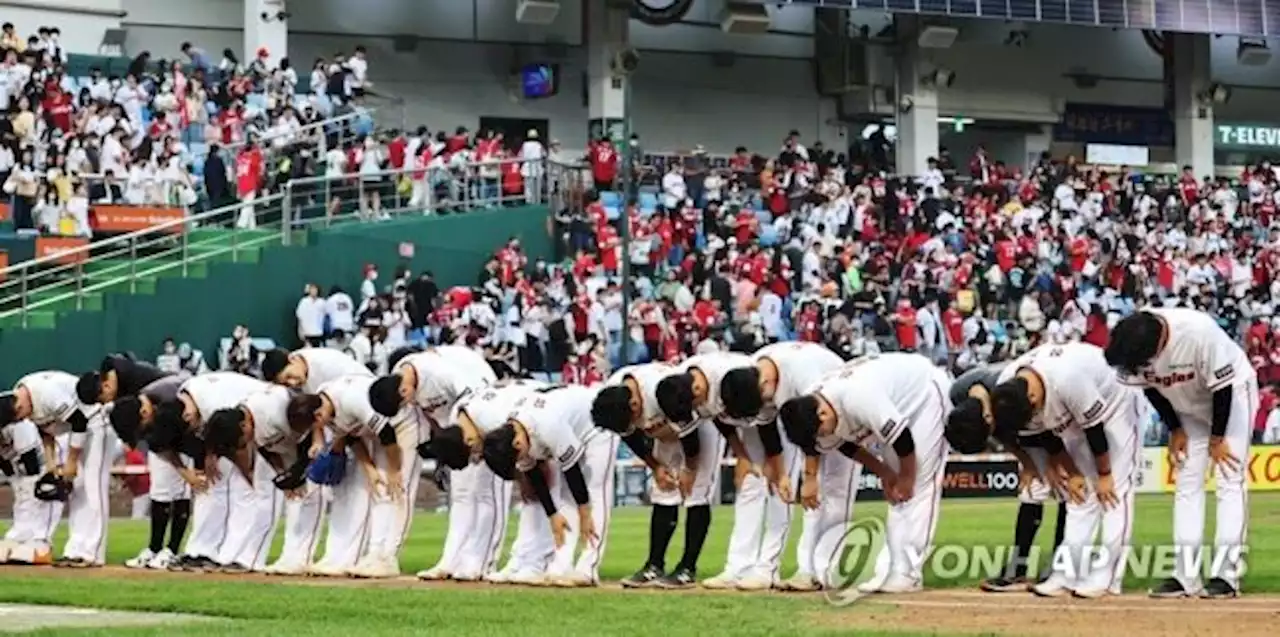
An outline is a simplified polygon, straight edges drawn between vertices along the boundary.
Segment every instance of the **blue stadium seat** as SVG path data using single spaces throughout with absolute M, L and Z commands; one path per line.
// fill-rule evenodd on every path
M 776 245 L 779 240 L 779 235 L 776 229 L 771 225 L 762 226 L 760 233 L 760 245 L 763 247 L 768 247 Z
M 603 191 L 599 193 L 601 204 L 607 207 L 617 207 L 622 205 L 622 197 L 618 192 L 612 191 Z
M 616 205 L 612 206 L 606 205 L 604 208 L 608 220 L 613 221 L 619 219 L 621 215 L 621 207 Z
M 264 111 L 267 110 L 267 97 L 263 94 L 253 93 L 246 96 L 245 101 L 246 107 Z
M 757 219 L 761 225 L 767 225 L 773 223 L 773 218 L 771 213 L 767 211 L 761 210 L 755 210 L 755 215 Z
M 658 204 L 658 199 L 656 193 L 643 191 L 639 193 L 639 206 L 642 212 L 648 214 L 653 212 L 656 208 Z

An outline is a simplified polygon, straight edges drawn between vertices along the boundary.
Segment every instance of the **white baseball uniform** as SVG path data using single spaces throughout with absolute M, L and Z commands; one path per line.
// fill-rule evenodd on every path
M 1135 376 L 1121 375 L 1121 382 L 1160 391 L 1177 413 L 1188 438 L 1186 458 L 1175 475 L 1174 542 L 1178 546 L 1201 547 L 1204 533 L 1205 476 L 1209 466 L 1208 448 L 1212 425 L 1212 396 L 1219 388 L 1232 387 L 1232 402 L 1224 439 L 1232 454 L 1247 465 L 1254 416 L 1259 408 L 1257 376 L 1244 351 L 1221 329 L 1213 318 L 1196 310 L 1180 308 L 1142 310 L 1160 318 L 1167 327 L 1166 343 L 1152 361 Z M 1243 471 L 1226 471 L 1214 466 L 1216 481 L 1216 551 L 1225 552 L 1225 559 L 1205 555 L 1203 561 L 1217 568 L 1209 577 L 1220 577 L 1239 590 L 1239 579 L 1245 567 L 1243 549 L 1247 540 L 1248 513 L 1246 476 Z M 1178 551 L 1174 574 L 1187 592 L 1194 594 L 1201 589 L 1201 566 L 1193 554 Z
M 180 500 L 190 500 L 192 496 L 190 487 L 177 468 L 158 453 L 149 449 L 147 455 L 147 466 L 150 482 L 148 496 L 151 502 L 162 503 L 170 503 Z M 146 385 L 137 392 L 136 396 L 146 396 L 154 403 L 175 400 L 179 389 L 191 376 L 185 373 L 164 376 Z M 183 464 L 189 468 L 192 464 L 192 459 L 180 450 L 174 449 L 174 453 Z
M 315 555 L 327 499 L 329 506 L 328 530 L 320 571 L 342 572 L 355 566 L 367 543 L 370 521 L 371 501 L 364 486 L 363 474 L 353 480 L 353 474 L 361 473 L 353 454 L 347 454 L 346 478 L 340 484 L 327 487 L 308 483 L 304 498 L 285 501 L 285 546 L 276 564 L 290 572 L 296 565 L 293 561 L 305 558 L 308 566 Z M 289 354 L 300 358 L 307 364 L 307 377 L 300 390 L 314 395 L 327 383 L 347 376 L 372 378 L 373 374 L 368 368 L 342 351 L 326 348 L 303 348 Z
M 860 464 L 840 453 L 821 454 L 819 462 L 819 478 L 822 492 L 817 509 L 804 511 L 802 530 L 796 549 L 799 573 L 817 578 L 828 572 L 831 560 L 839 554 L 840 544 L 834 540 L 823 543 L 823 550 L 818 550 L 819 542 L 829 533 L 843 537 L 845 525 L 851 518 L 862 468 Z M 845 363 L 840 357 L 824 346 L 812 343 L 789 342 L 771 345 L 760 349 L 752 356 L 757 362 L 767 358 L 776 366 L 778 378 L 774 394 L 765 404 L 758 418 L 761 424 L 777 427 L 777 411 L 786 401 L 804 394 L 826 375 L 839 369 Z M 802 465 L 802 455 L 783 434 L 784 458 L 793 485 L 797 485 Z M 781 546 L 785 544 L 788 527 L 782 527 Z M 778 560 L 774 559 L 769 565 L 775 570 L 775 581 Z
M 66 436 L 58 437 L 55 447 L 60 456 L 50 463 L 43 458 L 42 440 L 36 425 L 29 420 L 24 420 L 0 429 L 0 457 L 11 465 L 14 471 L 9 480 L 13 493 L 13 522 L 0 543 L 0 562 L 34 563 L 38 557 L 50 555 L 52 538 L 62 514 L 64 502 L 38 500 L 34 494 L 35 482 L 56 463 L 64 460 L 68 441 Z M 34 452 L 41 460 L 37 471 L 28 475 L 19 459 L 28 452 Z
M 219 479 L 210 481 L 206 490 L 195 494 L 192 500 L 192 530 L 186 541 L 184 552 L 187 556 L 202 557 L 217 561 L 220 556 L 220 549 L 229 535 L 229 518 L 232 499 L 232 475 L 239 472 L 230 460 L 220 457 L 216 462 Z M 196 376 L 184 382 L 178 392 L 180 396 L 184 394 L 195 404 L 198 414 L 194 431 L 202 440 L 204 425 L 214 412 L 220 409 L 236 407 L 245 397 L 268 386 L 262 381 L 236 372 L 213 372 Z
M 812 391 L 830 403 L 839 416 L 835 435 L 819 439 L 820 449 L 834 451 L 844 442 L 853 442 L 874 453 L 879 446 L 882 460 L 895 471 L 899 469 L 899 460 L 892 447 L 905 430 L 911 432 L 917 469 L 912 497 L 903 503 L 890 505 L 886 522 L 886 541 L 876 561 L 873 583 L 899 582 L 914 585 L 922 584 L 922 564 L 915 557 L 927 555 L 936 529 L 944 466 L 948 447 L 943 437 L 944 421 L 951 408 L 947 390 L 951 379 L 925 356 L 907 353 L 887 353 L 857 359 L 823 378 Z
M 658 405 L 655 392 L 657 384 L 665 377 L 678 372 L 678 367 L 663 362 L 654 362 L 620 368 L 608 379 L 606 386 L 623 386 L 627 378 L 633 379 L 642 392 L 643 412 L 642 421 L 638 426 L 654 435 L 652 453 L 657 462 L 676 471 L 685 466 L 685 454 L 679 439 L 693 434 L 699 437 L 699 456 L 694 484 L 688 498 L 684 498 L 678 489 L 662 489 L 649 473 L 649 502 L 655 505 L 692 507 L 718 504 L 720 461 L 724 454 L 724 440 L 709 420 L 697 419 L 696 426 L 683 431 L 666 425 L 666 419 Z
M 497 381 L 495 373 L 481 354 L 469 348 L 449 345 L 431 348 L 423 352 L 408 355 L 399 361 L 391 373 L 397 373 L 404 368 L 413 368 L 417 378 L 417 389 L 413 402 L 416 409 L 408 412 L 423 415 L 433 423 L 446 423 L 455 403 L 468 392 L 479 390 Z M 464 547 L 473 540 L 470 534 L 482 491 L 488 490 L 496 479 L 486 465 L 479 463 L 449 474 L 449 525 L 441 560 L 429 570 L 453 574 Z M 419 440 L 429 440 L 430 427 L 424 422 L 419 431 Z M 488 573 L 460 573 L 466 577 L 481 577 Z
M 443 556 L 441 560 L 451 574 L 487 574 L 495 569 L 504 540 L 513 483 L 500 479 L 485 467 L 486 471 L 475 472 L 477 480 L 473 483 L 474 506 L 469 508 L 472 518 L 459 520 L 459 528 L 463 538 L 468 538 L 453 555 Z M 534 391 L 546 387 L 544 382 L 521 381 L 511 384 L 499 384 L 467 393 L 455 403 L 448 422 L 456 427 L 461 413 L 465 414 L 482 435 L 499 428 L 505 424 L 515 409 L 517 402 Z M 543 574 L 555 547 L 546 533 L 547 517 L 537 502 L 522 503 L 520 528 L 508 562 L 508 570 L 513 573 L 521 571 Z M 451 528 L 454 517 L 466 514 L 468 509 L 450 510 Z M 529 530 L 525 532 L 527 517 Z
M 224 564 L 238 564 L 253 570 L 263 570 L 277 523 L 283 509 L 283 495 L 272 483 L 277 471 L 255 451 L 250 456 L 252 481 L 247 480 L 238 468 L 229 475 L 231 484 L 227 535 L 221 547 L 217 561 Z M 255 442 L 271 442 L 271 447 L 261 447 L 269 451 L 279 451 L 278 446 L 289 446 L 286 438 L 292 435 L 287 422 L 287 410 L 291 395 L 288 389 L 274 385 L 265 385 L 262 389 L 249 393 L 239 404 L 240 409 L 247 410 L 253 420 Z
M 376 413 L 368 401 L 368 389 L 377 378 L 370 374 L 343 376 L 322 385 L 317 392 L 332 402 L 335 414 L 327 429 L 327 434 L 334 440 L 347 438 L 347 469 L 341 483 L 332 487 L 333 507 L 330 512 L 329 536 L 326 540 L 324 557 L 317 563 L 324 572 L 333 569 L 345 572 L 355 568 L 361 559 L 372 548 L 373 512 L 374 498 L 369 494 L 367 478 L 355 457 L 354 446 L 360 444 L 374 455 L 376 445 L 370 444 L 380 429 L 391 421 Z M 356 513 L 357 517 L 353 518 L 338 515 L 344 512 Z
M 744 477 L 734 499 L 734 524 L 731 532 L 724 575 L 731 579 L 760 578 L 776 584 L 778 571 L 791 521 L 791 509 L 777 494 L 771 494 L 764 476 L 751 474 Z M 720 394 L 721 381 L 729 370 L 756 366 L 756 360 L 743 354 L 727 352 L 715 352 L 691 357 L 680 368 L 684 373 L 696 369 L 706 377 L 708 389 L 706 400 L 696 410 L 698 418 L 709 422 L 735 426 L 748 453 L 750 462 L 759 465 L 766 461 L 766 453 L 759 432 L 759 419 L 743 422 L 732 422 L 721 419 L 724 409 Z M 794 445 L 783 443 L 783 466 L 788 475 L 799 475 L 801 457 Z M 781 355 L 775 348 L 773 353 Z
M 26 387 L 31 396 L 32 412 L 30 419 L 44 434 L 56 436 L 70 431 L 68 419 L 79 410 L 89 422 L 86 433 L 69 433 L 69 446 L 80 450 L 77 475 L 67 504 L 69 537 L 63 551 L 63 557 L 81 559 L 94 564 L 105 564 L 112 456 L 118 442 L 114 432 L 107 424 L 102 407 L 80 405 L 75 389 L 78 377 L 61 371 L 47 371 L 30 374 L 19 379 L 14 388 Z
M 1149 404 L 1138 390 L 1120 384 L 1114 371 L 1107 363 L 1102 349 L 1088 343 L 1043 344 L 1018 358 L 1001 372 L 1000 383 L 1012 379 L 1022 370 L 1030 370 L 1039 376 L 1044 386 L 1044 404 L 1020 435 L 1025 437 L 1050 432 L 1061 438 L 1068 454 L 1092 486 L 1098 478 L 1096 462 L 1086 438 L 1086 430 L 1102 426 L 1108 445 L 1108 455 L 1119 505 L 1104 511 L 1095 490 L 1090 487 L 1082 504 L 1068 502 L 1063 542 L 1054 563 L 1062 567 L 1069 563 L 1072 567 L 1055 569 L 1052 577 L 1069 590 L 1120 593 L 1124 567 L 1124 548 L 1131 538 L 1141 425 L 1149 416 Z M 1095 564 L 1092 547 L 1100 525 L 1102 552 Z
M 605 553 L 610 515 L 614 500 L 614 467 L 619 439 L 614 433 L 595 427 L 591 414 L 592 405 L 600 387 L 573 386 L 556 387 L 520 399 L 511 418 L 524 426 L 528 434 L 529 448 L 517 470 L 530 471 L 539 461 L 554 462 L 561 472 L 576 465 L 581 469 L 588 492 L 593 523 L 599 540 L 588 544 L 574 561 L 580 531 L 575 503 L 564 475 L 556 476 L 552 493 L 562 514 L 570 522 L 564 545 L 557 549 L 547 570 L 547 576 L 560 577 L 573 575 L 598 583 L 600 565 Z

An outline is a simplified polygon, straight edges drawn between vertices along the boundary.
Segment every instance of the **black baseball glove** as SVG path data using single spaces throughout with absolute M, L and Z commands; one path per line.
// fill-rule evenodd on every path
M 296 463 L 278 475 L 272 480 L 275 487 L 283 491 L 288 491 L 300 488 L 305 485 L 307 480 L 306 475 L 308 463 L 305 459 Z
M 37 499 L 45 501 L 67 501 L 72 490 L 72 485 L 71 481 L 51 473 L 45 473 L 35 484 L 34 491 L 34 495 Z

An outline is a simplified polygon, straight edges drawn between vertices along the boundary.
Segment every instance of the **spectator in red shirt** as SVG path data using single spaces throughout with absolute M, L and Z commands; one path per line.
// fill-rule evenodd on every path
M 587 159 L 590 165 L 596 192 L 613 190 L 617 175 L 618 169 L 619 154 L 610 139 L 606 135 L 588 146 Z
M 917 350 L 919 337 L 917 322 L 917 312 L 909 300 L 903 299 L 898 302 L 898 306 L 893 316 L 893 321 L 899 346 L 904 351 L 910 352 Z
M 235 170 L 238 196 L 243 205 L 236 221 L 237 228 L 256 228 L 256 215 L 253 200 L 258 196 L 263 184 L 263 159 L 261 151 L 255 142 L 251 141 L 237 154 L 235 161 Z

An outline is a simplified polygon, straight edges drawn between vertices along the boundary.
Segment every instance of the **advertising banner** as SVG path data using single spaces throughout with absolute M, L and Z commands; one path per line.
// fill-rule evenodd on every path
M 147 229 L 186 217 L 186 211 L 181 208 L 134 206 L 100 205 L 93 207 L 91 224 L 95 232 L 114 233 L 125 233 Z M 186 224 L 175 224 L 164 229 L 165 232 L 177 234 L 185 230 Z

